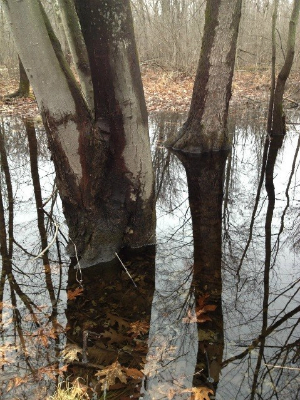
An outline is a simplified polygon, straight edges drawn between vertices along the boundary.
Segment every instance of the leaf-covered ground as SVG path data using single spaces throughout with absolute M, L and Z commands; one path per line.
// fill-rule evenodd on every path
M 142 69 L 142 76 L 147 106 L 149 113 L 158 111 L 181 112 L 179 113 L 188 111 L 192 94 L 194 77 L 177 71 L 169 71 L 159 68 L 152 69 L 144 67 Z M 235 73 L 233 84 L 233 92 L 231 102 L 231 107 L 267 107 L 270 84 L 270 71 L 252 71 L 240 70 Z M 26 117 L 38 117 L 38 110 L 33 95 L 27 99 L 5 99 L 6 95 L 12 93 L 18 89 L 18 80 L 9 78 L 7 74 L 2 74 L 0 77 L 0 113 L 3 115 L 20 115 Z M 296 106 L 299 101 L 300 104 L 300 73 L 294 72 L 288 82 L 285 97 L 287 106 Z

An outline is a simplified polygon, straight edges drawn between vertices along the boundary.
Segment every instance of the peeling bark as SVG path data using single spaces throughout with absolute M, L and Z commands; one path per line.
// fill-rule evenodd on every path
M 231 95 L 231 87 L 234 68 L 237 38 L 241 11 L 242 0 L 207 0 L 204 33 L 200 58 L 194 86 L 190 110 L 187 120 L 176 138 L 172 138 L 167 142 L 167 146 L 190 153 L 198 153 L 228 148 L 230 142 L 227 130 L 227 121 L 229 102 Z

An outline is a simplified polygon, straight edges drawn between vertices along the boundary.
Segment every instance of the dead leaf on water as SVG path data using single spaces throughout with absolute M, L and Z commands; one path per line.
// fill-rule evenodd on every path
M 26 377 L 15 377 L 9 381 L 8 385 L 6 389 L 7 393 L 8 392 L 14 388 L 20 386 L 22 384 L 27 382 L 28 380 L 28 376 L 24 376 Z
M 197 301 L 196 309 L 195 310 L 195 314 L 190 308 L 187 313 L 187 317 L 184 317 L 182 320 L 183 323 L 203 323 L 207 321 L 212 321 L 212 319 L 205 313 L 210 312 L 212 312 L 216 310 L 217 306 L 213 304 L 205 304 L 206 300 L 208 299 L 209 295 L 203 295 L 205 296 L 200 296 Z
M 117 379 L 119 379 L 121 383 L 127 384 L 127 377 L 126 373 L 123 368 L 118 361 L 115 362 L 111 365 L 99 371 L 94 375 L 98 377 L 104 377 L 98 381 L 102 383 L 101 388 L 102 390 L 109 389 L 109 387 L 115 384 Z
M 190 392 L 191 394 L 191 400 L 210 400 L 209 394 L 214 394 L 214 392 L 212 389 L 202 386 L 204 387 L 194 387 L 190 389 L 186 389 L 182 391 L 182 393 L 186 392 Z
M 83 350 L 78 346 L 75 344 L 67 344 L 65 348 L 61 353 L 62 356 L 65 361 L 68 362 L 79 361 L 79 357 L 78 354 L 82 354 Z
M 125 371 L 128 376 L 133 378 L 134 379 L 142 379 L 144 376 L 144 374 L 140 371 L 138 369 L 132 368 L 126 368 L 126 370 Z
M 132 334 L 132 337 L 137 338 L 135 337 L 141 336 L 147 333 L 148 333 L 150 326 L 148 322 L 146 321 L 137 321 L 130 324 L 130 328 L 129 333 Z
M 72 301 L 73 300 L 77 297 L 83 294 L 84 289 L 81 287 L 77 287 L 76 289 L 72 290 L 71 289 L 67 291 L 67 294 L 68 300 Z

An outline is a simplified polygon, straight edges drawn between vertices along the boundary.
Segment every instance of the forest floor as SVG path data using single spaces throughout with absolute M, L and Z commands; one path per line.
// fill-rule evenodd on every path
M 149 113 L 159 111 L 183 113 L 188 111 L 192 94 L 194 80 L 194 76 L 189 75 L 176 71 L 168 71 L 157 67 L 157 69 L 142 67 L 142 76 L 147 106 Z M 231 108 L 255 108 L 266 109 L 268 104 L 270 81 L 270 71 L 255 71 L 237 70 L 234 77 L 231 104 Z M 35 100 L 33 95 L 26 99 L 5 99 L 5 95 L 12 93 L 18 89 L 18 81 L 14 79 L 10 79 L 0 72 L 0 115 L 18 115 L 24 117 L 37 117 L 38 111 Z M 288 82 L 285 95 L 286 107 L 296 107 L 300 102 L 300 73 L 293 72 Z

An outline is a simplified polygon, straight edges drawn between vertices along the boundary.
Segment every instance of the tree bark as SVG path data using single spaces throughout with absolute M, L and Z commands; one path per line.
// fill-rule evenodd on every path
M 64 57 L 59 43 L 54 34 L 43 8 L 38 0 L 11 0 L 4 2 L 21 58 L 33 87 L 46 130 L 57 175 L 57 182 L 69 230 L 71 241 L 81 258 L 81 266 L 90 266 L 113 258 L 118 250 L 125 245 L 138 246 L 153 241 L 154 215 L 153 175 L 149 141 L 146 109 L 136 51 L 131 13 L 129 0 L 124 1 L 116 0 L 110 2 L 90 0 L 77 3 L 77 9 L 89 59 L 94 93 L 95 117 L 90 111 L 74 77 Z
M 234 68 L 237 38 L 241 11 L 242 0 L 207 0 L 204 33 L 200 58 L 194 86 L 191 104 L 188 118 L 179 133 L 178 137 L 170 139 L 166 144 L 174 149 L 192 153 L 199 153 L 208 151 L 226 149 L 229 145 L 229 139 L 227 129 L 227 121 L 229 102 L 231 95 L 231 87 Z
M 278 75 L 274 92 L 273 98 L 271 97 L 272 102 L 269 108 L 269 115 L 268 120 L 272 122 L 268 122 L 268 132 L 272 134 L 278 134 L 280 135 L 285 134 L 286 129 L 285 124 L 285 116 L 283 110 L 283 98 L 285 87 L 286 82 L 289 76 L 293 63 L 295 51 L 295 44 L 297 24 L 299 19 L 300 4 L 300 0 L 294 0 L 292 13 L 291 18 L 289 24 L 289 28 L 287 44 L 287 50 L 284 64 L 281 69 Z
M 82 91 L 89 108 L 92 113 L 94 112 L 94 96 L 89 63 L 88 56 L 81 30 L 79 21 L 73 0 L 58 0 L 62 16 L 62 22 L 73 60 L 81 85 Z

